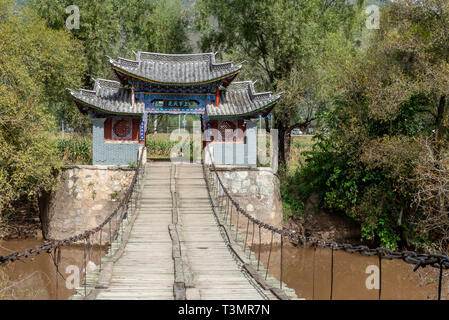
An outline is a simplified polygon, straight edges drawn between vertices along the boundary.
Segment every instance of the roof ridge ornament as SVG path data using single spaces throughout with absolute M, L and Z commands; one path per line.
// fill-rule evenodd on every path
M 169 54 L 139 51 L 136 54 L 136 60 L 132 60 L 120 57 L 116 60 L 108 57 L 113 68 L 123 84 L 127 84 L 130 78 L 140 79 L 140 80 L 160 85 L 198 85 L 212 83 L 226 80 L 230 82 L 240 71 L 242 67 L 241 63 L 235 66 L 234 62 L 215 62 L 215 55 L 218 54 L 213 52 L 203 53 L 179 54 Z
M 202 104 L 205 109 L 200 111 L 210 118 L 221 119 L 250 118 L 262 114 L 268 114 L 279 100 L 281 94 L 273 94 L 269 92 L 256 92 L 255 87 L 256 81 L 247 80 L 238 82 L 232 82 L 240 71 L 245 60 L 237 64 L 233 62 L 216 62 L 215 57 L 219 52 L 198 53 L 190 54 L 170 54 L 133 51 L 136 56 L 136 60 L 127 59 L 122 57 L 114 59 L 106 55 L 119 81 L 108 79 L 96 78 L 93 90 L 79 89 L 79 91 L 68 90 L 78 106 L 85 106 L 79 110 L 84 113 L 89 108 L 93 113 L 104 114 L 140 115 L 145 111 L 145 101 L 141 97 L 141 87 L 146 92 L 146 86 L 155 92 L 147 91 L 154 95 L 158 92 L 169 92 L 169 94 L 175 94 L 187 92 L 203 92 L 214 89 L 216 98 L 212 106 L 206 101 Z M 134 82 L 138 79 L 143 85 Z M 138 90 L 140 99 L 136 97 Z
M 177 53 L 179 54 L 169 53 L 171 54 L 165 53 L 150 52 L 142 51 L 137 51 L 138 61 L 154 60 L 159 61 L 169 62 L 172 60 L 181 60 L 176 62 L 183 62 L 182 60 L 189 61 L 195 60 L 194 58 L 198 57 L 203 59 L 200 60 L 210 59 L 210 56 L 212 56 L 215 54 L 211 52 L 203 53 Z
M 100 88 L 113 89 L 118 89 L 123 88 L 122 84 L 118 81 L 109 79 L 100 78 L 96 78 L 94 79 L 95 83 L 94 85 L 94 89 L 97 93 Z
M 253 81 L 248 80 L 233 83 L 229 88 L 219 90 L 219 105 L 217 108 L 216 103 L 206 104 L 206 113 L 209 119 L 222 119 L 251 118 L 261 114 L 264 115 L 269 113 L 280 98 L 282 93 L 278 94 L 273 94 L 270 92 L 257 93 L 254 89 Z M 90 108 L 101 113 L 128 115 L 141 115 L 144 111 L 144 107 L 145 103 L 141 100 L 135 99 L 135 91 L 133 95 L 132 89 L 121 86 L 115 90 L 107 87 L 108 84 L 114 84 L 121 85 L 117 81 L 99 78 L 94 80 L 96 81 L 97 91 L 82 89 L 78 91 L 67 89 L 77 104 L 81 112 L 85 113 L 87 109 L 82 108 Z

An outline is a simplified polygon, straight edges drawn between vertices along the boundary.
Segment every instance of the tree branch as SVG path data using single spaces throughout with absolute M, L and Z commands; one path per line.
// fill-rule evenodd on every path
M 263 38 L 263 35 L 256 34 L 257 44 L 258 42 L 257 47 L 261 53 L 263 61 L 265 66 L 264 68 L 267 73 L 270 80 L 270 83 L 273 84 L 274 82 L 274 77 L 273 72 L 270 68 L 267 56 L 267 51 L 266 44 Z
M 302 122 L 299 122 L 294 124 L 287 128 L 286 133 L 291 132 L 293 129 L 298 128 L 303 129 L 310 125 L 310 123 L 316 119 L 312 117 Z

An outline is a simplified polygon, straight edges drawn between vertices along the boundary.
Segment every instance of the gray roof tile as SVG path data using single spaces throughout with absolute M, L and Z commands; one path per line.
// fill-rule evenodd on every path
M 110 113 L 121 114 L 142 114 L 144 110 L 144 102 L 136 100 L 134 106 L 132 106 L 131 93 L 130 89 L 123 88 L 120 82 L 103 79 L 96 79 L 95 81 L 94 90 L 89 90 L 81 89 L 78 91 L 68 89 L 71 95 L 77 100 L 93 107 Z
M 219 97 L 219 106 L 217 107 L 213 104 L 207 104 L 207 113 L 210 118 L 216 118 L 234 115 L 249 115 L 257 113 L 266 107 L 278 101 L 281 95 L 282 94 L 273 94 L 269 92 L 256 93 L 254 89 L 254 83 L 250 81 L 244 81 L 240 82 L 233 82 L 225 90 L 220 90 Z
M 167 54 L 144 52 L 138 52 L 136 55 L 136 60 L 132 60 L 121 58 L 116 60 L 109 58 L 112 66 L 129 74 L 152 82 L 168 84 L 187 84 L 211 82 L 216 79 L 220 79 L 239 71 L 243 65 L 233 63 L 233 62 L 215 63 L 215 53 L 185 54 Z
M 233 82 L 225 89 L 220 90 L 219 97 L 219 106 L 217 107 L 213 104 L 208 104 L 206 107 L 208 117 L 212 119 L 217 118 L 235 116 L 243 116 L 255 114 L 262 111 L 266 107 L 278 101 L 282 94 L 273 94 L 269 92 L 256 93 L 254 89 L 254 83 L 250 81 L 245 81 L 241 82 Z M 68 89 L 73 97 L 77 100 L 107 113 L 124 114 L 142 114 L 144 110 L 144 101 L 137 99 L 132 107 L 131 90 L 123 87 L 120 82 L 102 79 L 95 79 L 94 90 L 89 90 L 81 89 L 78 91 Z

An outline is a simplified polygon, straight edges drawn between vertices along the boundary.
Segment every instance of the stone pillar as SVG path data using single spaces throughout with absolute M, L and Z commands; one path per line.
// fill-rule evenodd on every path
M 271 139 L 270 143 L 271 163 L 272 172 L 277 173 L 278 169 L 278 160 L 279 146 L 278 133 L 277 129 L 271 129 L 270 133 Z
M 246 124 L 246 132 L 245 130 L 246 138 L 246 146 L 245 150 L 246 156 L 246 162 L 248 166 L 257 166 L 257 121 L 247 121 Z
M 107 118 L 94 118 L 93 120 L 92 118 L 93 128 L 93 143 L 92 147 L 93 157 L 93 164 L 102 164 L 106 162 L 106 156 L 104 150 L 104 123 L 106 119 Z

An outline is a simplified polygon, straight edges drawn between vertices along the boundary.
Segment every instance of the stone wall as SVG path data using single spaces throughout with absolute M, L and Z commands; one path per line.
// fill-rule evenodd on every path
M 280 192 L 280 185 L 278 177 L 271 168 L 260 167 L 260 168 L 237 167 L 217 166 L 217 170 L 225 186 L 232 196 L 247 213 L 264 222 L 281 229 L 283 219 L 282 202 Z M 261 229 L 262 237 L 262 242 L 266 244 L 271 240 L 271 233 Z M 246 221 L 240 222 L 240 231 L 246 232 Z M 255 243 L 258 242 L 258 230 L 256 225 L 256 238 Z M 250 236 L 251 237 L 252 226 L 251 225 Z
M 53 193 L 49 196 L 45 206 L 41 207 L 41 216 L 44 238 L 50 240 L 61 240 L 95 227 L 103 221 L 107 215 L 113 211 L 131 183 L 135 170 L 127 166 L 89 165 L 75 165 L 64 168 L 60 176 L 60 180 Z M 279 178 L 271 168 L 240 167 L 230 166 L 216 166 L 224 184 L 234 198 L 249 214 L 270 225 L 281 228 L 283 219 L 282 204 L 279 185 Z M 268 243 L 271 239 L 271 233 L 261 229 L 262 243 Z M 246 231 L 246 222 L 243 218 L 238 224 L 243 235 Z M 255 243 L 258 243 L 258 231 L 256 226 L 256 239 Z M 250 240 L 252 235 L 250 228 Z M 107 235 L 103 235 L 104 240 Z
M 60 180 L 55 190 L 51 195 L 47 204 L 41 214 L 44 239 L 55 240 L 60 240 L 77 234 L 94 227 L 104 221 L 105 217 L 109 214 L 117 207 L 118 203 L 130 185 L 135 169 L 128 166 L 84 165 L 65 166 L 60 176 Z

